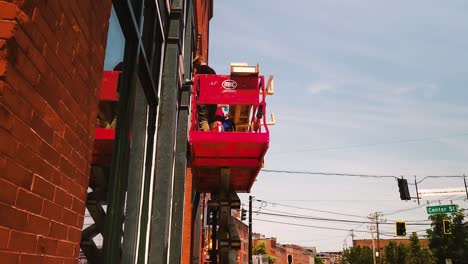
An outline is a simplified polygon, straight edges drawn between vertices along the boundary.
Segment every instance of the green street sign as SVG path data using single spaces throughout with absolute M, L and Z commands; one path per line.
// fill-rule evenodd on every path
M 456 213 L 458 205 L 441 205 L 439 206 L 428 206 L 426 207 L 428 215 L 429 214 L 435 214 L 452 213 Z

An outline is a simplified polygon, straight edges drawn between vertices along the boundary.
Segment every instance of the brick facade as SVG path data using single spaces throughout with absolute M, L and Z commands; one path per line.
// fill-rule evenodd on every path
M 0 1 L 0 185 L 3 189 L 0 193 L 0 263 L 75 263 L 78 256 L 88 182 L 97 106 L 107 35 L 107 31 L 111 0 L 95 1 L 87 0 L 76 1 L 64 0 L 34 1 L 14 0 Z
M 208 63 L 209 53 L 209 22 L 213 15 L 213 0 L 193 0 L 194 6 L 194 10 L 196 34 L 196 50 L 195 55 L 204 58 Z
M 380 239 L 380 246 L 382 253 L 384 249 L 386 245 L 387 245 L 392 241 L 397 243 L 398 244 L 402 244 L 408 246 L 410 245 L 410 239 Z M 353 246 L 360 246 L 362 247 L 367 246 L 371 248 L 372 248 L 372 239 L 359 239 L 357 240 L 353 240 Z M 419 238 L 420 243 L 423 248 L 429 248 L 429 239 Z M 375 243 L 375 247 L 377 247 L 377 239 L 373 242 Z
M 288 264 L 288 255 L 292 255 L 293 263 L 297 263 L 306 264 L 313 263 L 314 252 L 309 249 L 311 248 L 303 247 L 298 245 L 290 244 L 283 244 L 277 243 L 277 239 L 274 237 L 270 238 L 266 238 L 259 234 L 254 234 L 253 243 L 254 247 L 261 243 L 264 243 L 269 256 L 272 256 L 276 258 L 276 264 Z

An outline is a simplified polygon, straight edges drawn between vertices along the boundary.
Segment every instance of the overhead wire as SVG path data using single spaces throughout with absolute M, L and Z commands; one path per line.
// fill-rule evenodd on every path
M 353 217 L 362 218 L 368 218 L 359 215 L 349 214 L 335 212 L 324 210 L 315 209 L 302 207 L 284 204 L 278 203 L 272 203 L 274 202 L 259 199 L 253 198 L 254 201 L 256 201 L 267 204 L 271 204 L 298 209 L 325 213 L 337 215 Z
M 277 173 L 298 174 L 317 175 L 328 176 L 349 177 L 370 178 L 374 178 L 383 179 L 387 178 L 399 179 L 403 177 L 401 174 L 400 176 L 394 175 L 387 175 L 365 174 L 346 173 L 334 172 L 325 172 L 303 171 L 285 170 L 271 169 L 262 169 L 262 172 L 271 173 Z M 417 181 L 418 184 L 426 179 L 431 178 L 465 178 L 465 175 L 430 175 L 428 176 L 424 176 L 421 180 Z M 415 183 L 407 183 L 413 185 Z
M 329 176 L 334 176 L 351 177 L 372 178 L 393 178 L 398 179 L 398 177 L 393 175 L 383 175 L 363 174 L 342 173 L 334 172 L 322 172 L 302 171 L 285 170 L 267 169 L 262 169 L 262 172 L 273 173 L 277 173 L 298 174 L 318 175 Z
M 465 178 L 465 175 L 448 175 L 444 176 L 438 175 L 440 176 L 424 176 L 421 180 L 417 181 L 418 184 L 425 180 L 425 179 L 432 178 Z
M 422 204 L 415 207 L 408 208 L 396 210 L 397 211 L 383 212 L 383 213 L 388 216 L 389 215 L 394 215 L 403 212 L 415 210 L 426 206 L 429 205 L 430 205 L 431 201 L 434 202 L 442 201 L 442 200 L 461 201 L 466 199 L 467 198 L 454 199 L 450 198 L 453 196 L 444 196 L 439 199 L 435 200 L 426 200 L 427 202 L 426 204 Z
M 345 231 L 349 232 L 350 231 L 349 229 L 337 228 L 327 227 L 321 226 L 317 226 L 309 225 L 299 224 L 284 222 L 267 220 L 263 219 L 253 218 L 253 220 L 257 221 L 273 223 L 288 225 L 295 226 L 307 227 L 321 229 L 332 230 L 341 231 Z M 366 231 L 356 230 L 353 232 L 366 233 L 371 233 L 370 231 Z
M 315 212 L 319 212 L 337 215 L 343 216 L 354 217 L 364 219 L 368 219 L 368 217 L 366 216 L 336 212 L 331 211 L 327 210 L 322 210 L 314 208 L 301 207 L 297 206 L 279 203 L 275 203 L 269 200 L 265 200 L 261 199 L 253 198 L 253 200 L 259 202 L 263 204 L 265 204 L 265 206 L 261 206 L 257 208 L 265 208 L 269 204 L 276 206 L 280 206 L 298 209 L 310 211 Z M 383 214 L 388 216 L 397 214 L 401 212 L 409 211 L 418 209 L 428 205 L 427 204 L 423 204 L 415 207 L 408 208 L 396 210 L 397 211 L 384 212 Z M 420 220 L 416 221 L 410 221 L 413 222 L 420 222 L 429 221 L 427 220 Z M 446 200 L 448 196 L 444 196 L 441 200 Z M 453 201 L 457 201 L 459 199 L 450 199 Z M 276 210 L 267 209 L 263 209 L 266 210 L 274 211 Z M 278 212 L 282 212 L 280 211 L 275 211 Z M 461 199 L 459 200 L 463 200 L 465 199 Z M 395 222 L 397 221 L 392 221 Z
M 351 223 L 356 224 L 354 223 L 363 224 L 373 224 L 373 222 L 367 221 L 360 221 L 344 219 L 337 219 L 329 218 L 315 217 L 300 215 L 291 215 L 281 214 L 271 213 L 259 211 L 255 211 L 252 213 L 263 215 L 292 218 L 297 219 L 309 220 L 324 221 L 332 222 L 345 223 Z M 407 222 L 407 225 L 429 225 L 425 223 L 415 223 Z M 386 222 L 382 223 L 379 223 L 384 225 L 389 224 L 394 224 L 394 222 Z
M 311 228 L 328 230 L 339 231 L 345 231 L 350 232 L 350 230 L 348 229 L 338 228 L 319 226 L 311 225 L 307 225 L 294 223 L 286 222 L 276 221 L 261 219 L 254 218 L 255 221 L 259 221 L 264 222 L 279 224 L 294 226 L 307 227 Z M 370 231 L 358 230 L 353 230 L 353 232 L 360 233 L 365 233 L 370 234 L 374 232 Z M 389 233 L 381 232 L 379 232 L 380 235 L 393 236 L 394 238 L 394 235 Z M 347 238 L 349 235 L 346 237 Z
M 256 207 L 254 206 L 251 208 L 258 209 L 258 211 L 253 211 L 254 214 L 268 214 L 263 212 L 264 211 L 274 212 L 272 214 L 272 215 L 275 213 L 281 213 L 277 215 L 291 216 L 304 217 L 317 218 L 317 220 L 325 219 L 325 220 L 330 218 L 323 218 L 315 216 L 305 215 L 294 213 L 283 211 L 274 210 L 270 209 L 267 209 L 263 207 Z M 366 222 L 359 221 L 355 221 L 358 223 L 364 223 Z M 336 214 L 343 215 L 343 214 L 336 213 Z M 360 217 L 365 219 L 367 218 L 365 217 Z M 345 213 L 344 215 L 346 215 Z
M 458 137 L 467 136 L 468 132 L 463 132 L 461 133 L 452 135 L 437 137 L 414 138 L 412 139 L 401 139 L 384 142 L 371 143 L 351 145 L 346 146 L 330 147 L 326 147 L 306 149 L 293 151 L 283 151 L 280 153 L 275 153 L 275 155 L 287 154 L 292 153 L 307 152 L 322 151 L 335 150 L 348 149 L 357 148 L 370 147 L 382 145 L 408 143 L 426 141 L 431 141 L 452 137 Z
M 343 200 L 337 199 L 269 199 L 272 203 L 277 201 L 286 202 L 392 202 L 396 201 L 393 199 L 385 199 L 380 200 L 376 199 L 369 200 L 363 199 L 341 199 Z

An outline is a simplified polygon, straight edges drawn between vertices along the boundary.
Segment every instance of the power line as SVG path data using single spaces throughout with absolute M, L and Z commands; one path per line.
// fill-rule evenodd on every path
M 419 205 L 415 207 L 407 208 L 398 210 L 385 213 L 384 214 L 388 216 L 389 215 L 394 215 L 403 212 L 415 210 L 426 206 L 429 205 L 430 205 L 431 201 L 429 200 L 426 201 L 429 203 L 425 204 Z M 450 199 L 451 196 L 444 196 L 439 199 L 435 200 L 432 200 L 432 202 L 434 202 L 444 200 L 458 201 L 462 201 L 466 199 L 465 198 L 455 199 Z
M 307 225 L 290 223 L 284 222 L 267 220 L 254 218 L 255 221 L 259 221 L 273 223 L 288 225 L 297 226 L 314 228 L 321 229 L 333 230 L 340 231 L 345 231 L 349 232 L 350 230 L 351 229 L 333 228 L 329 227 L 317 226 Z M 372 233 L 368 231 L 354 230 L 354 232 L 365 233 Z
M 415 207 L 407 208 L 394 211 L 389 212 L 387 213 L 383 213 L 388 216 L 390 215 L 394 215 L 402 212 L 415 210 L 426 206 L 428 205 L 424 204 L 423 205 L 419 205 Z
M 381 199 L 383 200 L 374 199 L 370 200 L 366 199 L 342 199 L 344 200 L 336 199 L 268 199 L 273 203 L 277 201 L 286 202 L 395 202 L 395 199 Z
M 406 139 L 394 140 L 386 142 L 382 142 L 362 144 L 350 145 L 346 146 L 330 147 L 315 148 L 307 149 L 285 152 L 284 151 L 280 153 L 276 154 L 277 155 L 293 153 L 307 152 L 324 151 L 334 150 L 349 149 L 355 148 L 370 147 L 382 145 L 397 144 L 417 142 L 426 141 L 432 141 L 445 138 L 452 137 L 456 137 L 467 136 L 468 132 L 463 132 L 461 133 L 447 136 L 435 137 L 416 138 L 410 139 Z
M 332 176 L 351 177 L 372 178 L 393 178 L 398 179 L 399 177 L 392 175 L 382 175 L 362 174 L 341 173 L 329 172 L 320 172 L 302 171 L 282 170 L 262 169 L 262 172 L 273 173 L 279 173 L 298 174 L 317 175 L 328 176 Z
M 315 212 L 319 212 L 337 215 L 343 216 L 354 217 L 364 219 L 368 219 L 368 217 L 366 216 L 351 214 L 342 213 L 325 210 L 321 210 L 313 208 L 302 207 L 285 204 L 279 203 L 275 203 L 269 200 L 256 199 L 254 198 L 253 200 L 261 203 L 261 206 L 257 208 L 266 208 L 267 205 L 270 204 L 274 206 L 279 205 L 277 206 L 282 206 L 292 208 L 304 210 Z M 397 210 L 386 213 L 384 211 L 384 215 L 394 215 L 399 213 L 402 212 L 414 210 L 427 206 L 427 204 L 423 205 L 419 205 L 415 207 Z M 464 200 L 464 198 L 462 199 L 450 199 L 453 201 L 457 201 Z M 448 196 L 444 197 L 440 199 L 435 201 L 445 200 Z M 427 220 L 420 220 L 416 221 L 411 221 L 414 222 L 418 222 L 429 221 Z M 271 210 L 269 211 L 273 211 L 275 210 Z M 269 209 L 264 209 L 267 210 Z
M 271 173 L 276 173 L 299 174 L 313 175 L 328 176 L 348 177 L 371 178 L 384 179 L 389 178 L 398 179 L 403 176 L 389 175 L 385 175 L 363 174 L 344 173 L 332 172 L 320 172 L 304 171 L 282 170 L 266 169 L 262 169 L 262 172 Z M 464 175 L 431 175 L 429 176 L 424 176 L 421 180 L 417 181 L 418 184 L 426 179 L 431 178 L 464 178 Z M 410 184 L 414 185 L 411 183 L 407 183 Z
M 327 218 L 315 217 L 300 215 L 289 215 L 283 214 L 271 213 L 259 211 L 256 211 L 252 213 L 274 216 L 291 218 L 298 219 L 309 220 L 326 221 L 330 222 L 347 223 L 369 224 L 371 224 L 374 222 L 364 221 L 360 221 L 344 219 L 337 219 Z M 429 224 L 421 223 L 413 223 L 407 222 L 407 225 L 423 225 L 425 226 Z M 390 222 L 389 222 L 386 222 L 382 223 L 379 224 L 395 224 Z
M 345 216 L 354 217 L 363 218 L 367 219 L 367 217 L 359 216 L 360 215 L 347 214 L 335 212 L 324 210 L 314 209 L 296 206 L 289 205 L 277 203 L 272 203 L 271 201 L 267 201 L 258 199 L 252 199 L 255 201 L 261 202 L 262 205 L 265 204 L 265 206 L 261 206 L 264 207 L 269 204 L 276 205 L 293 208 L 304 210 L 312 211 L 338 215 Z
M 308 218 L 315 218 L 310 220 L 327 220 L 332 218 L 325 218 L 307 215 L 303 215 L 289 212 L 281 211 L 276 210 L 266 209 L 262 207 L 253 207 L 259 210 L 252 213 L 261 214 L 268 214 L 262 211 L 264 210 L 265 211 L 273 212 L 272 215 L 285 216 L 294 216 Z M 367 222 L 360 221 L 356 221 L 356 223 L 365 223 Z M 365 218 L 366 220 L 366 216 L 361 218 Z M 337 214 L 342 215 L 342 214 L 337 213 Z M 279 213 L 281 214 L 276 214 Z
M 310 239 L 304 240 L 284 240 L 281 242 L 282 244 L 286 243 L 290 243 L 307 242 L 323 241 L 334 240 L 340 238 L 342 238 L 342 236 L 327 236 L 327 238 Z
M 285 217 L 297 219 L 311 220 L 324 221 L 334 222 L 347 223 L 351 223 L 355 224 L 356 223 L 360 224 L 363 223 L 369 223 L 371 222 L 357 221 L 353 220 L 337 219 L 324 218 L 316 217 L 305 216 L 297 215 L 293 215 L 279 214 L 264 212 L 260 211 L 256 211 L 252 213 L 254 213 L 263 215 L 276 216 L 281 217 Z
M 445 176 L 426 176 L 421 179 L 422 180 L 417 181 L 418 184 L 425 180 L 425 179 L 432 178 L 463 178 L 466 176 L 462 175 L 449 175 Z

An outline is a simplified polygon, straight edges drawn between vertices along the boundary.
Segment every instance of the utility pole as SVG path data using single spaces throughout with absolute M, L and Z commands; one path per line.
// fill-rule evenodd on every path
M 249 223 L 248 246 L 248 256 L 249 264 L 252 264 L 252 196 L 249 196 Z
M 468 200 L 468 189 L 465 175 L 463 175 L 464 180 L 465 190 L 467 197 Z
M 416 176 L 414 176 L 415 180 L 416 195 L 418 203 L 419 206 L 420 204 L 420 199 L 418 191 L 417 181 Z
M 373 260 L 373 264 L 376 264 L 376 252 L 374 236 L 375 226 L 372 222 L 372 224 L 368 226 L 368 228 L 371 232 L 372 242 L 372 250 Z M 374 221 L 374 217 L 372 213 L 368 218 Z
M 379 221 L 378 216 L 379 218 L 379 214 L 377 211 L 375 214 L 376 225 L 377 239 L 377 245 L 378 249 L 377 250 L 378 254 L 379 264 L 382 264 L 382 261 L 380 249 L 380 245 L 379 228 Z
M 354 246 L 354 240 L 355 234 L 354 236 L 354 231 L 355 230 L 351 229 L 352 244 L 353 248 Z
M 372 238 L 373 254 L 373 264 L 376 264 L 376 256 L 375 252 L 376 252 L 375 248 L 374 233 L 372 230 L 371 234 Z M 374 227 L 376 226 L 371 226 Z

